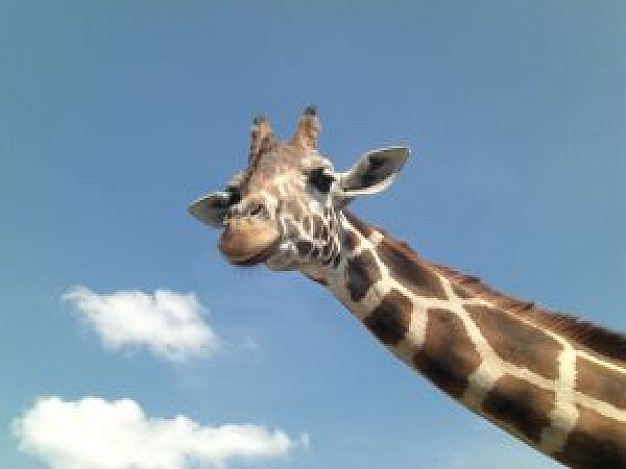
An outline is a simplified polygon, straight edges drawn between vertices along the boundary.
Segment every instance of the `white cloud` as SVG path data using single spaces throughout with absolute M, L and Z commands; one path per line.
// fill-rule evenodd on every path
M 106 347 L 116 349 L 141 345 L 149 347 L 156 355 L 169 360 L 182 361 L 190 357 L 204 356 L 217 348 L 220 340 L 202 318 L 205 309 L 194 294 L 182 294 L 165 290 L 158 290 L 151 294 L 138 291 L 120 291 L 109 294 L 98 294 L 83 286 L 75 286 L 63 295 L 63 300 L 71 302 L 83 320 L 98 333 Z
M 135 401 L 128 399 L 109 401 L 98 398 L 86 398 L 76 401 L 65 401 L 57 397 L 39 398 L 21 417 L 14 420 L 12 426 L 13 435 L 19 439 L 19 449 L 38 458 L 54 469 L 183 469 L 195 467 L 225 468 L 230 461 L 239 459 L 254 462 L 265 459 L 285 457 L 295 447 L 308 448 L 309 436 L 304 434 L 296 441 L 280 430 L 271 430 L 265 427 L 251 424 L 209 427 L 200 425 L 186 416 L 179 415 L 171 419 L 157 419 L 147 417 Z

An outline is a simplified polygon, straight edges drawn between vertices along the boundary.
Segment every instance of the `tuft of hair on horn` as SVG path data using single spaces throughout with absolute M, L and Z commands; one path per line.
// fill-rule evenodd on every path
M 317 149 L 317 141 L 320 128 L 319 118 L 317 114 L 317 108 L 313 105 L 309 105 L 304 110 L 298 122 L 297 128 L 291 141 L 291 143 L 307 148 L 315 150 Z
M 258 114 L 253 119 L 251 129 L 251 137 L 249 157 L 249 162 L 251 163 L 257 159 L 262 153 L 271 147 L 275 140 L 272 128 L 268 118 L 262 114 Z

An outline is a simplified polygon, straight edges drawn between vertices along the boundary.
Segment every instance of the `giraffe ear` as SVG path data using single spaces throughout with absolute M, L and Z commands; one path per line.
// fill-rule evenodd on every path
M 188 208 L 189 213 L 197 218 L 204 223 L 215 228 L 223 228 L 223 218 L 233 202 L 233 195 L 226 191 L 218 191 L 202 197 L 191 203 Z
M 362 156 L 356 164 L 349 170 L 339 175 L 339 184 L 346 198 L 352 198 L 357 196 L 377 193 L 386 189 L 393 181 L 403 166 L 410 152 L 409 147 L 395 146 L 376 150 L 369 152 Z

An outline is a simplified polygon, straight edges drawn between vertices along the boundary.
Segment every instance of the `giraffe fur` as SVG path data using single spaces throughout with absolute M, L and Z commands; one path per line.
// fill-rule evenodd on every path
M 219 248 L 229 261 L 240 266 L 264 264 L 271 270 L 297 270 L 327 288 L 387 349 L 453 399 L 539 451 L 574 469 L 626 469 L 626 336 L 571 317 L 541 309 L 531 302 L 521 301 L 491 289 L 476 278 L 422 259 L 407 245 L 355 217 L 346 207 L 354 198 L 383 191 L 392 183 L 408 156 L 407 147 L 388 147 L 365 154 L 349 171 L 337 173 L 329 159 L 318 153 L 319 120 L 315 108 L 309 106 L 300 118 L 293 138 L 283 144 L 276 138 L 266 117 L 253 120 L 248 166 L 228 183 L 225 189 L 198 199 L 190 207 L 190 212 L 205 223 L 222 229 Z

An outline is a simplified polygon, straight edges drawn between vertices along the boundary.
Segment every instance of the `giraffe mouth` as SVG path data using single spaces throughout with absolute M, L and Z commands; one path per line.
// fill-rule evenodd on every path
M 230 261 L 235 265 L 244 267 L 257 265 L 261 263 L 265 263 L 274 253 L 280 242 L 277 238 L 276 242 L 268 246 L 262 250 L 246 258 L 240 258 L 238 259 L 230 258 Z
M 279 246 L 280 242 L 280 233 L 276 228 L 267 226 L 257 226 L 248 222 L 235 223 L 225 229 L 220 238 L 219 247 L 222 252 L 231 263 L 238 266 L 253 266 L 267 261 L 275 253 Z

